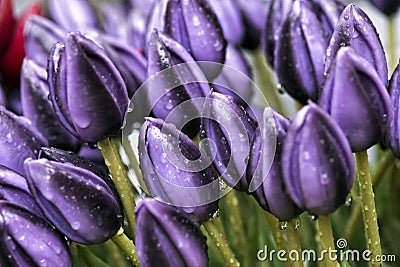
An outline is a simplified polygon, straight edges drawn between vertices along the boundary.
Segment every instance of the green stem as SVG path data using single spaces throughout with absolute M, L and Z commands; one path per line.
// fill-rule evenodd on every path
M 119 232 L 111 239 L 126 255 L 129 259 L 133 265 L 139 267 L 140 265 L 137 255 L 136 250 L 136 248 L 134 244 L 124 233 L 122 227 Z
M 80 256 L 88 266 L 105 267 L 111 267 L 101 259 L 94 254 L 91 250 L 84 246 L 78 245 L 78 252 Z
M 272 107 L 280 111 L 280 112 L 284 112 L 284 110 L 277 93 L 277 87 L 273 77 L 273 73 L 267 65 L 265 58 L 261 50 L 258 50 L 252 54 L 254 65 L 254 69 L 257 73 L 258 80 L 258 84 L 263 94 L 268 101 L 268 104 Z
M 217 248 L 220 252 L 225 262 L 225 266 L 239 267 L 240 265 L 239 261 L 236 258 L 230 247 L 224 234 L 219 231 L 217 226 L 214 224 L 212 220 L 210 220 L 204 223 L 203 222 L 203 226 L 215 244 Z
M 373 259 L 378 256 L 382 255 L 381 247 L 380 242 L 379 230 L 377 220 L 377 215 L 375 205 L 374 195 L 370 173 L 368 159 L 368 155 L 366 151 L 356 153 L 355 158 L 356 156 L 357 171 L 360 190 L 361 198 L 361 202 L 364 222 L 366 234 L 367 244 L 368 249 L 372 252 L 371 257 Z M 378 262 L 371 261 L 371 266 L 380 266 L 382 265 Z
M 285 237 L 282 230 L 279 227 L 279 223 L 278 219 L 268 212 L 264 211 L 264 216 L 266 220 L 270 230 L 273 236 L 276 246 L 277 250 L 283 250 L 288 252 L 286 245 L 286 242 Z
M 380 185 L 384 177 L 386 172 L 390 169 L 390 167 L 396 159 L 392 152 L 389 150 L 383 154 L 372 176 L 373 178 L 372 184 L 374 191 Z M 358 198 L 358 194 L 352 193 L 353 199 L 353 206 L 351 215 L 346 228 L 345 238 L 350 242 L 354 237 L 354 235 L 357 231 L 358 226 L 359 228 L 359 223 L 361 216 L 362 209 L 361 208 L 361 202 Z
M 118 145 L 116 142 L 117 140 L 107 138 L 97 143 L 105 160 L 105 162 L 109 169 L 119 195 L 131 230 L 133 235 L 135 234 L 136 223 L 134 210 L 135 204 L 134 196 L 133 191 L 133 187 L 127 175 L 127 171 L 125 166 L 122 162 L 118 149 Z
M 397 57 L 396 40 L 395 16 L 390 16 L 388 19 L 388 33 L 389 41 L 388 39 L 389 45 L 389 60 L 390 74 L 394 70 L 398 61 Z
M 335 248 L 334 240 L 332 230 L 330 217 L 328 216 L 320 216 L 317 221 L 318 239 L 320 249 L 321 249 L 327 252 L 323 256 L 323 263 L 324 261 L 326 267 L 336 267 L 340 265 L 337 261 L 333 261 L 331 257 L 331 252 L 336 249 Z M 320 256 L 322 256 L 322 252 L 321 251 Z
M 296 226 L 295 218 L 294 220 L 290 220 L 288 224 L 289 224 L 286 230 L 287 237 L 288 241 L 288 250 L 289 252 L 293 251 L 297 251 L 299 256 L 299 261 L 297 261 L 293 262 L 292 266 L 297 267 L 303 267 L 303 262 L 301 256 L 302 252 L 301 248 L 301 244 L 298 232 L 298 226 Z
M 127 261 L 125 256 L 115 243 L 111 240 L 109 240 L 104 243 L 109 262 L 113 262 L 113 266 L 118 267 L 126 267 L 128 262 Z

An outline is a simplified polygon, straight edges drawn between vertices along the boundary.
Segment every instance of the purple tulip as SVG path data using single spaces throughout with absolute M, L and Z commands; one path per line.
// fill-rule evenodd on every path
M 23 117 L 20 117 L 0 106 L 0 150 L 2 154 L 0 158 L 0 165 L 3 165 L 23 175 L 24 173 L 23 163 L 26 158 L 37 158 L 39 147 L 47 145 L 47 142 L 39 132 L 32 126 L 30 121 Z
M 23 207 L 29 210 L 34 214 L 43 218 L 45 217 L 41 210 L 35 201 L 30 192 L 25 178 L 16 172 L 4 166 L 0 165 L 0 199 L 10 202 Z
M 52 146 L 63 148 L 70 150 L 77 150 L 80 145 L 77 139 L 61 126 L 58 121 L 51 103 L 48 99 L 49 92 L 46 69 L 36 64 L 33 60 L 24 59 L 22 67 L 21 80 L 21 101 L 23 113 L 24 116 L 31 120 L 32 124 L 40 131 L 47 140 L 49 145 Z
M 296 0 L 293 4 L 291 11 L 283 23 L 278 36 L 278 40 L 275 45 L 274 58 L 274 69 L 276 70 L 279 81 L 287 92 L 298 101 L 305 104 L 308 99 L 316 101 L 318 98 L 318 92 L 324 77 L 324 62 L 326 49 L 328 46 L 328 41 L 330 36 L 330 32 L 326 32 L 318 12 L 317 6 L 312 2 L 304 0 Z
M 139 137 L 139 152 L 140 166 L 142 171 L 144 182 L 150 195 L 166 203 L 176 206 L 182 210 L 195 222 L 202 222 L 208 220 L 218 210 L 219 184 L 217 180 L 218 176 L 211 163 L 206 160 L 194 142 L 174 126 L 159 119 L 148 119 L 142 126 Z
M 137 232 L 135 242 L 137 249 L 138 257 L 142 267 L 158 266 L 171 267 L 177 266 L 188 267 L 204 267 L 208 266 L 208 262 L 206 238 L 202 234 L 198 225 L 190 221 L 184 213 L 172 206 L 165 204 L 154 199 L 145 199 L 140 202 L 136 208 Z
M 359 8 L 353 4 L 349 4 L 343 11 L 333 33 L 329 46 L 327 49 L 326 55 L 325 72 L 328 71 L 339 49 L 344 46 L 350 46 L 360 55 L 369 61 L 376 70 L 384 84 L 386 85 L 388 78 L 388 70 L 384 50 L 376 30 L 368 16 Z
M 26 57 L 42 67 L 47 67 L 47 62 L 48 56 L 52 46 L 56 43 L 64 41 L 64 37 L 67 33 L 61 27 L 49 20 L 41 16 L 33 15 L 28 19 L 25 25 L 24 30 L 24 41 Z
M 72 266 L 69 250 L 66 239 L 47 222 L 30 211 L 18 205 L 5 201 L 0 201 L 0 244 L 1 250 L 0 265 L 4 267 L 25 266 L 29 267 L 40 266 L 58 266 L 67 267 Z
M 369 0 L 375 7 L 388 16 L 391 16 L 396 14 L 399 9 L 400 5 L 400 0 Z
M 129 101 L 125 85 L 123 79 L 117 69 L 103 50 L 91 40 L 78 33 L 69 33 L 66 38 L 65 45 L 55 44 L 52 49 L 49 59 L 48 75 L 51 99 L 54 108 L 58 118 L 64 127 L 83 141 L 94 143 L 107 137 L 117 134 L 120 130 L 123 123 L 124 116 L 127 110 Z
M 206 99 L 202 113 L 200 139 L 208 138 L 214 142 L 216 148 L 214 163 L 221 176 L 228 185 L 242 191 L 248 191 L 248 186 L 245 175 L 247 159 L 250 151 L 250 143 L 253 139 L 254 134 L 257 127 L 257 122 L 251 112 L 249 114 L 249 108 L 236 101 L 233 97 L 224 95 L 214 92 L 212 92 Z M 211 147 L 206 148 L 208 152 L 212 154 Z
M 392 116 L 390 97 L 382 81 L 375 70 L 370 63 L 353 49 L 349 47 L 343 47 L 337 53 L 336 58 L 331 67 L 327 75 L 322 91 L 319 104 L 322 108 L 326 110 L 342 129 L 350 143 L 353 152 L 362 151 L 381 141 L 384 137 L 389 126 Z
M 206 97 L 210 89 L 204 74 L 187 51 L 177 42 L 165 35 L 155 30 L 148 45 L 148 63 L 147 70 L 150 81 L 147 89 L 148 98 L 151 105 L 153 114 L 157 117 L 172 123 L 189 135 L 193 136 L 199 132 L 199 120 L 188 121 L 198 118 L 202 108 L 202 99 Z M 203 81 L 201 82 L 190 82 L 186 83 L 185 81 Z M 180 63 L 180 67 L 175 67 Z M 190 63 L 183 65 L 181 63 Z
M 117 68 L 125 82 L 128 93 L 128 97 L 131 98 L 139 87 L 145 82 L 146 78 L 146 69 L 147 61 L 145 57 L 135 49 L 128 46 L 116 39 L 112 38 L 103 38 L 102 44 L 106 52 Z
M 346 198 L 349 193 L 353 183 L 354 169 L 354 159 L 349 145 L 344 134 L 332 118 L 323 110 L 315 104 L 310 103 L 299 111 L 295 116 L 288 130 L 283 146 L 281 158 L 282 173 L 287 192 L 296 205 L 314 215 L 327 215 L 333 212 L 341 205 L 345 203 Z
M 281 166 L 281 157 L 283 142 L 290 124 L 289 120 L 278 113 L 271 109 L 264 109 L 263 122 L 257 130 L 252 143 L 247 171 L 247 180 L 249 184 L 256 181 L 258 187 L 252 194 L 261 207 L 272 214 L 280 220 L 285 221 L 292 219 L 300 214 L 302 210 L 296 206 L 290 198 L 286 191 L 283 181 Z M 271 125 L 270 119 L 274 120 L 274 125 Z
M 224 64 L 225 60 L 225 51 L 227 43 L 224 37 L 222 29 L 216 15 L 206 1 L 196 0 L 168 0 L 165 11 L 164 28 L 161 29 L 187 49 L 196 61 L 207 61 Z M 208 68 L 202 69 L 209 79 L 213 79 L 218 75 L 220 68 L 216 66 L 213 68 Z
M 87 0 L 71 0 L 67 1 L 57 0 L 48 0 L 48 8 L 51 18 L 58 24 L 64 28 L 69 31 L 90 30 L 95 30 L 98 24 L 96 14 L 93 8 Z
M 0 105 L 5 106 L 7 101 L 5 93 L 1 84 L 0 85 Z
M 51 161 L 43 158 L 36 160 L 27 159 L 24 164 L 26 171 L 28 184 L 31 192 L 34 197 L 46 216 L 57 229 L 73 241 L 83 244 L 97 244 L 105 241 L 115 235 L 122 225 L 123 217 L 122 208 L 118 197 L 105 180 L 87 169 L 75 166 L 69 162 L 64 163 Z
M 254 94 L 252 89 L 253 83 L 251 79 L 252 74 L 250 67 L 247 62 L 243 53 L 239 48 L 232 45 L 228 45 L 225 64 L 221 72 L 217 78 L 212 83 L 213 87 L 217 92 L 235 97 L 241 99 L 246 102 L 250 102 L 251 96 Z
M 389 129 L 386 135 L 385 145 L 391 148 L 392 152 L 396 157 L 400 158 L 400 119 L 399 121 L 400 109 L 399 107 L 400 103 L 400 65 L 397 66 L 390 80 L 389 87 L 389 91 L 391 99 L 391 103 L 393 112 L 393 117 L 390 123 Z

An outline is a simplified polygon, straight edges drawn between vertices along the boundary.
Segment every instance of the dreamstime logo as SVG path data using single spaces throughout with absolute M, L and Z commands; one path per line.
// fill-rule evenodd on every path
M 396 262 L 396 255 L 377 255 L 373 257 L 371 250 L 365 250 L 361 251 L 353 249 L 347 249 L 348 244 L 346 239 L 341 238 L 336 241 L 336 245 L 337 249 L 331 248 L 322 250 L 318 252 L 314 250 L 309 250 L 305 249 L 300 252 L 296 250 L 284 251 L 286 250 L 269 250 L 267 245 L 262 249 L 257 252 L 257 259 L 260 261 L 271 261 L 277 260 L 283 262 L 291 261 L 294 262 L 298 261 L 309 262 L 315 262 L 327 260 L 332 261 L 361 262 L 359 261 L 370 262 Z
M 197 94 L 187 94 L 187 99 L 184 98 L 177 88 L 181 86 L 189 86 L 195 84 L 204 88 L 205 84 L 209 88 L 209 82 L 202 73 L 203 69 L 209 70 L 222 69 L 221 76 L 234 78 L 235 84 L 230 84 L 226 78 L 217 83 L 218 87 L 235 92 L 243 102 L 246 97 L 232 87 L 239 85 L 248 84 L 253 90 L 264 107 L 268 107 L 268 103 L 259 89 L 252 80 L 241 72 L 228 66 L 210 62 L 191 62 L 173 66 L 155 74 L 142 84 L 132 97 L 129 109 L 125 117 L 125 122 L 122 134 L 122 143 L 127 165 L 130 171 L 136 170 L 136 161 L 133 157 L 137 153 L 136 148 L 139 129 L 146 116 L 150 116 L 151 112 L 154 108 L 160 108 L 168 114 L 165 118 L 165 123 L 173 123 L 180 131 L 185 126 L 197 119 L 206 119 L 218 124 L 224 135 L 224 140 L 214 140 L 210 138 L 203 139 L 199 143 L 201 155 L 197 160 L 189 160 L 181 153 L 177 155 L 178 149 L 171 148 L 171 143 L 163 143 L 163 152 L 161 157 L 181 173 L 200 172 L 215 163 L 217 147 L 222 141 L 230 145 L 230 157 L 221 176 L 231 184 L 236 184 L 245 175 L 247 158 L 240 162 L 234 157 L 235 153 L 249 154 L 251 147 L 251 141 L 247 133 L 246 124 L 234 108 L 220 100 Z M 212 182 L 198 187 L 187 187 L 178 185 L 163 178 L 165 170 L 158 169 L 151 165 L 166 192 L 182 193 L 184 195 L 193 195 L 208 196 L 203 198 L 193 198 L 177 197 L 173 200 L 169 197 L 159 199 L 175 206 L 194 207 L 210 203 L 220 198 L 231 190 L 221 179 L 216 179 Z M 259 187 L 266 176 L 272 164 L 275 152 L 276 130 L 271 109 L 266 109 L 262 116 L 250 110 L 262 130 L 263 144 L 263 163 L 257 168 L 258 178 L 251 180 L 249 184 L 249 192 L 254 191 Z M 146 181 L 138 179 L 134 172 L 130 176 L 136 178 L 135 182 L 142 190 L 151 195 L 146 186 Z M 174 145 L 179 144 L 179 135 L 171 137 Z M 214 112 L 215 107 L 224 112 Z M 160 131 L 166 133 L 165 126 Z M 237 131 L 228 131 L 234 127 Z M 177 99 L 182 101 L 173 100 L 179 94 Z M 159 90 L 160 86 L 164 90 Z

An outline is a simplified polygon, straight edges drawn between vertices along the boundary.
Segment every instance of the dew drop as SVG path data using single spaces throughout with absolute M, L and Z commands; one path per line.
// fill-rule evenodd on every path
M 279 222 L 279 228 L 282 230 L 286 230 L 288 226 L 288 222 L 286 221 L 281 221 L 283 222 Z
M 308 218 L 311 222 L 315 222 L 318 218 L 318 215 L 312 214 L 308 214 Z
M 349 205 L 350 207 L 353 201 L 352 196 L 350 195 L 346 198 L 345 205 L 345 206 L 349 207 Z

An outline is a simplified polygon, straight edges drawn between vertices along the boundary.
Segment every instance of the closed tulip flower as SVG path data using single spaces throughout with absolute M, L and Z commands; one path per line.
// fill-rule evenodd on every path
M 382 141 L 385 135 L 392 117 L 392 113 L 390 102 L 390 97 L 386 89 L 384 84 L 371 64 L 353 49 L 349 47 L 343 47 L 338 52 L 335 60 L 328 73 L 322 90 L 319 105 L 326 110 L 342 129 L 350 143 L 353 152 L 357 152 L 365 150 L 373 145 Z
M 183 212 L 174 207 L 160 202 L 154 199 L 145 199 L 140 202 L 136 208 L 137 228 L 137 234 L 135 240 L 138 256 L 141 266 L 146 267 L 160 266 L 167 267 L 173 267 L 177 266 L 188 267 L 204 267 L 208 266 L 207 246 L 206 239 L 202 234 L 198 225 L 189 220 Z
M 98 244 L 103 242 L 115 235 L 122 225 L 123 216 L 121 204 L 118 197 L 104 179 L 87 169 L 75 166 L 70 163 L 54 162 L 43 158 L 36 160 L 27 159 L 24 164 L 26 171 L 28 184 L 31 192 L 37 202 L 50 222 L 61 232 L 73 241 L 83 244 Z
M 347 196 L 353 184 L 354 168 L 354 159 L 348 142 L 344 134 L 332 118 L 322 109 L 314 104 L 310 103 L 299 111 L 293 119 L 286 136 L 283 146 L 281 162 L 283 178 L 288 194 L 297 206 L 305 210 L 314 215 L 327 215 L 335 211 L 340 205 L 344 204 Z
M 195 143 L 188 137 L 171 124 L 168 124 L 161 120 L 148 118 L 146 122 L 142 126 L 139 138 L 139 151 L 140 165 L 143 175 L 144 182 L 150 195 L 166 203 L 176 206 L 185 212 L 189 218 L 196 222 L 202 222 L 208 220 L 218 210 L 219 184 L 217 180 L 218 176 L 211 163 L 206 160 Z
M 282 149 L 285 137 L 290 124 L 290 121 L 272 109 L 264 109 L 263 122 L 257 130 L 253 140 L 249 158 L 249 162 L 247 170 L 247 178 L 249 185 L 254 181 L 256 187 L 252 194 L 260 206 L 264 209 L 269 212 L 282 221 L 287 221 L 299 215 L 303 211 L 295 205 L 290 198 L 284 185 L 281 166 L 281 159 Z
M 31 211 L 18 205 L 6 201 L 0 200 L 0 245 L 1 249 L 0 265 L 4 267 L 25 266 L 29 267 L 42 266 L 50 266 L 71 267 L 72 263 L 70 254 L 66 239 L 45 220 L 31 212 Z
M 66 38 L 65 45 L 55 44 L 52 49 L 49 59 L 48 74 L 50 93 L 52 103 L 58 118 L 64 127 L 83 141 L 94 143 L 99 141 L 109 136 L 115 135 L 120 132 L 123 122 L 124 116 L 127 110 L 129 101 L 125 85 L 123 79 L 115 66 L 102 48 L 97 45 L 96 43 L 79 33 L 69 33 Z
M 393 117 L 390 123 L 389 129 L 385 141 L 385 145 L 389 146 L 396 157 L 400 158 L 400 119 L 399 121 L 400 109 L 399 107 L 400 103 L 400 65 L 397 66 L 390 80 L 389 87 L 389 91 L 391 99 L 391 103 L 393 112 Z

